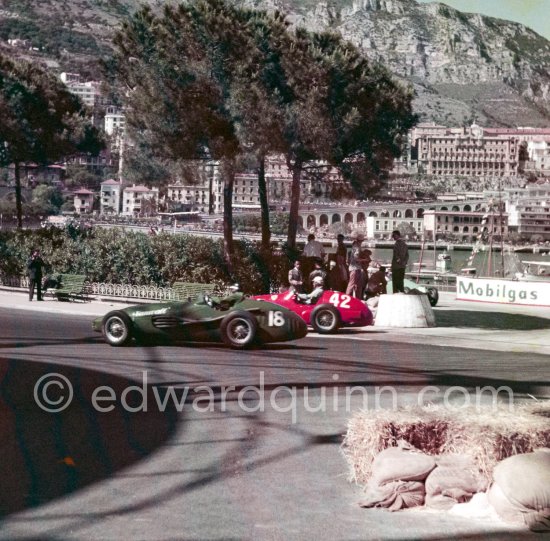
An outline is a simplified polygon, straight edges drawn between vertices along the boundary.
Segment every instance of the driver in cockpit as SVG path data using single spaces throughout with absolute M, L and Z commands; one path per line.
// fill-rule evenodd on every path
M 322 276 L 315 276 L 312 281 L 312 284 L 314 288 L 311 292 L 307 294 L 303 293 L 298 293 L 295 298 L 300 302 L 306 304 L 315 304 L 319 299 L 322 295 L 324 291 L 324 281 Z
M 230 294 L 222 298 L 215 296 L 204 295 L 202 300 L 198 302 L 201 304 L 206 304 L 214 308 L 221 310 L 229 310 L 233 306 L 245 298 L 245 294 L 239 290 L 240 288 L 239 284 L 235 284 L 229 287 Z

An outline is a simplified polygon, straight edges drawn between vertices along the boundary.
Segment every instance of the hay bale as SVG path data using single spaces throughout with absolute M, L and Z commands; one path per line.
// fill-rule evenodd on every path
M 372 462 L 378 453 L 386 448 L 397 446 L 398 440 L 404 440 L 419 450 L 431 455 L 452 454 L 461 454 L 472 458 L 480 474 L 490 483 L 496 463 L 510 456 L 530 452 L 538 448 L 550 446 L 550 401 L 515 405 L 511 412 L 508 405 L 475 406 L 453 409 L 434 405 L 393 410 L 360 411 L 349 420 L 347 432 L 342 445 L 342 451 L 350 467 L 350 480 L 359 484 L 366 484 L 371 475 Z

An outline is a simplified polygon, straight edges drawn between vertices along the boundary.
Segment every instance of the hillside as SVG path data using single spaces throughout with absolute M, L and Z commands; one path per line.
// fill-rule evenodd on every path
M 315 30 L 328 29 L 339 32 L 355 44 L 371 59 L 385 63 L 397 76 L 412 82 L 417 92 L 415 108 L 423 121 L 433 121 L 448 125 L 464 124 L 476 119 L 478 123 L 489 126 L 550 125 L 550 42 L 522 25 L 485 16 L 463 13 L 439 3 L 419 4 L 414 0 L 337 0 L 318 2 L 311 0 L 233 0 L 238 4 L 269 9 L 278 9 L 288 14 L 289 20 Z M 133 12 L 143 2 L 125 0 L 0 0 L 0 40 L 19 38 L 28 40 L 40 51 L 30 51 L 26 48 L 14 49 L 0 42 L 1 49 L 44 62 L 59 70 L 77 70 L 92 75 L 97 71 L 97 57 L 108 54 L 111 34 L 121 20 Z M 159 8 L 164 0 L 149 0 L 149 4 Z

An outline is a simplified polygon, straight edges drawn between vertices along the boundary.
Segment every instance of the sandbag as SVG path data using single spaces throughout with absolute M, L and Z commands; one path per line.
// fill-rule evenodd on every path
M 358 504 L 362 507 L 376 507 L 385 508 L 392 511 L 423 505 L 425 497 L 425 488 L 423 483 L 418 481 L 396 481 L 377 486 L 371 482 L 368 484 L 364 500 Z
M 532 531 L 550 531 L 550 449 L 541 449 L 534 452 L 512 456 L 502 461 L 495 467 L 493 475 L 494 482 L 488 494 L 489 500 L 501 518 L 509 522 L 522 523 L 528 526 Z
M 405 442 L 400 442 L 400 446 L 388 448 L 380 452 L 374 459 L 372 465 L 372 475 L 371 480 L 374 485 L 382 485 L 396 481 L 423 481 L 436 466 L 436 462 L 434 457 L 424 454 Z
M 425 481 L 426 493 L 426 505 L 433 508 L 442 509 L 448 509 L 457 503 L 463 503 L 469 501 L 475 493 L 484 491 L 487 487 L 485 482 L 479 472 L 474 460 L 470 456 L 458 455 L 442 455 L 436 459 L 437 467 L 431 471 Z

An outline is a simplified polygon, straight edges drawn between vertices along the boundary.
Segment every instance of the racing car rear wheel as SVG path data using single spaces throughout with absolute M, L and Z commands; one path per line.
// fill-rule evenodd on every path
M 124 346 L 130 344 L 132 337 L 132 328 L 131 321 L 128 315 L 121 311 L 114 311 L 105 315 L 102 324 L 102 333 L 107 343 L 113 346 Z
M 336 331 L 340 325 L 340 315 L 337 309 L 332 304 L 324 304 L 315 308 L 312 313 L 310 319 L 311 325 L 315 331 L 321 334 L 328 334 Z
M 439 294 L 437 289 L 433 287 L 428 287 L 427 290 L 427 294 L 430 304 L 432 307 L 437 305 L 439 298 Z
M 222 339 L 224 343 L 234 348 L 243 348 L 248 346 L 253 342 L 256 337 L 258 325 L 255 317 L 247 312 L 243 311 L 236 311 L 229 314 L 223 319 L 220 327 Z

